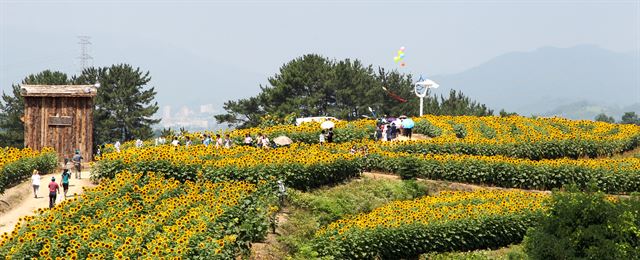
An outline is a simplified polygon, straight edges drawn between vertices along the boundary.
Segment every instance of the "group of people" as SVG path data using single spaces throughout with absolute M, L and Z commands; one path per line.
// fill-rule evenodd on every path
M 51 181 L 48 185 L 49 195 L 49 208 L 53 208 L 55 206 L 55 202 L 60 191 L 60 186 L 64 187 L 63 188 L 64 198 L 66 199 L 69 188 L 69 184 L 71 177 L 71 172 L 67 165 L 68 161 L 66 159 L 64 169 L 61 175 L 60 184 L 56 183 L 55 175 L 51 177 Z M 73 164 L 75 171 L 75 179 L 81 179 L 81 165 L 83 158 L 77 149 L 74 155 L 71 160 Z M 32 176 L 31 178 L 34 195 L 34 198 L 38 198 L 38 193 L 42 178 L 38 170 L 33 170 Z
M 390 141 L 396 139 L 400 135 L 406 136 L 411 140 L 412 132 L 412 128 L 404 128 L 402 124 L 402 119 L 400 119 L 400 123 L 396 125 L 396 122 L 388 122 L 382 118 L 377 124 L 376 130 L 374 134 L 375 140 L 384 141 Z
M 324 144 L 325 142 L 329 143 L 333 143 L 334 135 L 333 128 L 329 128 L 328 131 L 322 130 L 319 136 L 319 141 L 320 145 Z
M 211 137 L 211 135 L 204 134 L 204 138 L 202 143 L 207 147 L 210 145 L 214 145 L 217 148 L 230 148 L 234 145 L 231 139 L 229 134 L 226 134 L 224 138 L 219 134 L 216 134 L 214 138 Z M 186 137 L 187 141 L 186 140 L 185 144 L 187 147 L 192 144 L 191 143 L 190 137 Z M 173 139 L 176 140 L 178 139 Z
M 246 134 L 244 139 L 243 141 L 243 145 L 247 146 L 251 146 L 259 148 L 264 148 L 266 149 L 271 148 L 275 148 L 275 143 L 272 143 L 270 139 L 265 135 L 261 133 L 258 133 L 258 134 L 255 139 L 255 140 L 249 135 L 251 134 Z

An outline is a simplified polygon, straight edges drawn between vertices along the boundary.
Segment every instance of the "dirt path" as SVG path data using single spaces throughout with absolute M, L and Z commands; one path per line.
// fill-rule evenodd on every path
M 259 243 L 252 243 L 251 248 L 250 260 L 272 260 L 283 259 L 287 256 L 277 238 L 282 234 L 281 224 L 282 225 L 288 221 L 288 210 L 285 208 L 280 212 L 276 214 L 277 224 L 275 233 L 271 233 L 270 230 L 264 241 Z
M 34 214 L 34 210 L 41 208 L 48 208 L 49 199 L 47 186 L 50 181 L 52 176 L 56 177 L 56 182 L 60 182 L 60 174 L 57 170 L 56 173 L 42 176 L 41 185 L 38 192 L 38 198 L 34 198 L 32 185 L 30 179 L 16 186 L 6 190 L 4 194 L 0 196 L 0 234 L 12 232 L 20 217 Z M 82 187 L 90 187 L 94 186 L 89 179 L 89 171 L 87 170 L 82 172 L 83 179 L 74 179 L 73 173 L 70 181 L 69 190 L 66 197 L 72 197 L 76 194 L 81 194 L 83 191 Z M 62 193 L 62 186 L 60 188 Z
M 473 191 L 479 189 L 489 189 L 512 190 L 521 190 L 529 192 L 546 193 L 550 195 L 551 191 L 533 190 L 526 189 L 508 188 L 489 186 L 476 185 L 472 184 L 454 182 L 435 180 L 424 179 L 418 178 L 418 180 L 422 181 L 438 186 L 452 190 L 463 191 Z M 400 176 L 386 173 L 378 172 L 363 172 L 362 176 L 374 179 L 379 179 L 400 180 Z

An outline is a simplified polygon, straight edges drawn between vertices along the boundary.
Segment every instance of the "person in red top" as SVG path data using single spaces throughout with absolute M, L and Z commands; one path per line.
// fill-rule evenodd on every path
M 48 186 L 49 188 L 49 207 L 50 209 L 54 207 L 56 199 L 57 194 L 59 191 L 59 186 L 55 181 L 55 177 L 53 177 L 52 176 L 51 181 Z

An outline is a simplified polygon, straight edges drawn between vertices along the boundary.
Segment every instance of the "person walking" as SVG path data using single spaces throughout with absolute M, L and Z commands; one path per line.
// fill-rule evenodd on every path
M 388 125 L 387 124 L 386 139 L 388 141 L 392 141 L 392 128 Z
M 75 176 L 76 179 L 81 179 L 81 162 L 84 158 L 79 154 L 79 150 L 76 150 L 74 156 L 72 157 L 72 161 L 74 165 L 75 171 L 76 171 Z
M 227 149 L 231 147 L 232 145 L 230 137 L 230 135 L 228 134 L 225 135 L 224 144 L 224 148 L 228 148 Z
M 209 147 L 207 146 L 211 143 L 211 139 L 210 136 L 205 134 L 204 137 L 204 139 L 203 144 L 206 146 L 204 147 Z
M 319 136 L 319 144 L 322 146 L 325 142 L 325 130 L 322 130 Z
M 397 128 L 395 123 L 396 122 L 392 123 L 390 129 L 391 135 L 391 139 L 395 139 L 397 136 Z
M 253 141 L 250 135 L 251 134 L 246 134 L 244 139 L 243 144 L 246 146 L 250 146 L 252 145 L 252 141 Z
M 333 143 L 333 136 L 334 138 L 333 128 L 329 128 L 329 130 L 327 134 L 327 142 L 329 143 Z
M 412 128 L 405 128 L 404 130 L 406 134 L 406 135 L 409 139 L 410 141 L 412 137 Z
M 61 184 L 63 187 L 64 195 L 64 199 L 66 199 L 67 194 L 69 187 L 69 181 L 71 174 L 69 170 L 67 169 L 65 169 L 62 174 L 61 179 Z
M 224 141 L 220 135 L 221 134 L 216 134 L 216 143 L 215 147 L 218 148 L 222 148 L 224 145 Z
M 383 140 L 382 136 L 383 138 L 383 127 L 384 129 L 383 125 L 379 125 L 381 126 L 377 127 L 375 134 L 375 137 L 376 141 L 381 141 Z
M 264 149 L 267 149 L 272 148 L 270 147 L 271 143 L 269 139 L 266 135 L 263 135 L 262 144 Z
M 52 176 L 51 181 L 48 186 L 49 190 L 49 207 L 50 209 L 54 207 L 55 205 L 56 198 L 59 191 L 59 186 L 55 181 L 55 177 L 53 177 Z
M 178 139 L 178 137 L 174 137 L 173 142 L 172 140 L 171 145 L 175 146 L 173 147 L 177 147 L 181 144 L 180 143 Z
M 33 170 L 33 173 L 31 178 L 32 180 L 32 184 L 35 198 L 38 198 L 37 194 L 38 192 L 41 181 L 41 177 L 38 170 Z

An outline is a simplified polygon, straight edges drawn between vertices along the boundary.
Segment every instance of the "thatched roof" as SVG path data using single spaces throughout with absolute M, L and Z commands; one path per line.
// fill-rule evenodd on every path
M 24 97 L 92 97 L 96 96 L 97 90 L 96 86 L 92 85 L 21 85 L 21 95 Z

